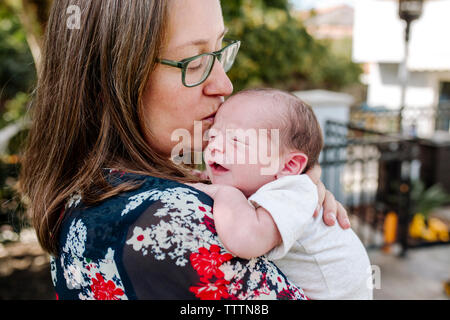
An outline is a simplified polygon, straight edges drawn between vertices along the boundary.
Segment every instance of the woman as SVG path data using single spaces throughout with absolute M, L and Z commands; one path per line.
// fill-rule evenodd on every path
M 290 284 L 274 265 L 263 257 L 249 261 L 235 258 L 225 251 L 215 232 L 212 211 L 212 199 L 202 192 L 183 184 L 203 181 L 194 175 L 189 167 L 175 164 L 168 159 L 177 141 L 170 140 L 173 131 L 182 128 L 194 134 L 194 121 L 201 121 L 203 132 L 212 125 L 213 119 L 224 98 L 232 93 L 232 85 L 225 72 L 233 62 L 239 42 L 232 42 L 222 49 L 222 41 L 226 32 L 219 1 L 202 0 L 152 1 L 104 1 L 62 0 L 54 2 L 47 28 L 42 68 L 32 107 L 33 124 L 23 159 L 21 183 L 23 193 L 29 201 L 29 208 L 40 243 L 51 255 L 52 278 L 59 299 L 251 299 L 261 297 L 299 299 L 304 298 L 302 290 Z M 332 212 L 337 212 L 340 225 L 349 227 L 346 212 L 318 180 L 318 169 L 310 173 L 318 183 L 327 217 L 326 224 L 334 224 Z M 63 18 L 69 5 L 78 5 L 81 10 L 80 30 L 68 29 Z M 193 57 L 188 65 L 178 62 L 188 57 Z M 221 62 L 212 62 L 220 56 Z

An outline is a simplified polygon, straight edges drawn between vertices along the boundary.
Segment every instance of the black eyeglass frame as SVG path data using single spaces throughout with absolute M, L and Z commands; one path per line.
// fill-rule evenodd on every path
M 238 52 L 241 44 L 241 40 L 236 40 L 224 39 L 224 42 L 230 43 L 218 51 L 213 52 L 200 54 L 195 56 L 184 59 L 180 61 L 176 61 L 164 59 L 158 59 L 158 62 L 165 65 L 178 68 L 182 70 L 182 82 L 184 86 L 189 87 L 193 87 L 197 86 L 201 84 L 208 79 L 209 75 L 210 75 L 215 63 L 216 59 L 221 61 L 223 52 L 233 46 L 237 46 L 236 56 Z M 186 83 L 186 70 L 189 63 L 203 56 L 213 56 L 213 60 L 209 69 L 205 77 L 198 82 L 194 84 L 190 84 L 190 85 Z M 233 64 L 231 64 L 225 72 L 228 72 L 231 68 Z

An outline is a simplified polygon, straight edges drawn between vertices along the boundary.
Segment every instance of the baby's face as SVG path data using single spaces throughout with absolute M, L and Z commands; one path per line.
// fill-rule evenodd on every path
M 263 108 L 264 98 L 244 95 L 232 98 L 223 104 L 216 116 L 214 124 L 209 131 L 209 143 L 205 150 L 204 157 L 207 167 L 207 171 L 212 183 L 230 185 L 239 189 L 248 197 L 255 192 L 263 185 L 274 180 L 283 166 L 279 145 L 279 128 L 268 127 L 271 114 L 267 112 L 268 108 Z

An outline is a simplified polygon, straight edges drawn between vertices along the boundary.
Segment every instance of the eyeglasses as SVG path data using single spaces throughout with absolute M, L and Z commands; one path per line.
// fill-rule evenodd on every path
M 227 45 L 218 51 L 198 55 L 178 61 L 159 59 L 158 62 L 162 64 L 182 69 L 182 82 L 185 87 L 194 87 L 199 85 L 205 81 L 209 76 L 213 68 L 216 58 L 223 66 L 225 72 L 228 72 L 231 68 L 234 62 L 240 47 L 241 42 L 238 40 L 224 40 Z

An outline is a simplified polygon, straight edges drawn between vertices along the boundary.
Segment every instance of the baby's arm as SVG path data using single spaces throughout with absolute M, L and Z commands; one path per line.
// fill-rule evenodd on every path
M 217 232 L 225 247 L 236 256 L 247 259 L 260 256 L 266 253 L 278 245 L 281 241 L 281 237 L 276 225 L 268 211 L 261 207 L 255 209 L 249 204 L 247 199 L 243 193 L 236 188 L 229 186 L 220 186 L 213 197 L 214 201 L 213 213 Z
M 277 227 L 269 212 L 262 207 L 255 209 L 249 204 L 247 199 L 241 191 L 231 186 L 221 185 L 192 184 L 192 186 L 210 195 L 214 199 L 213 213 L 216 229 L 220 239 L 228 251 L 239 257 L 247 259 L 260 256 L 268 252 L 281 243 L 281 237 Z

